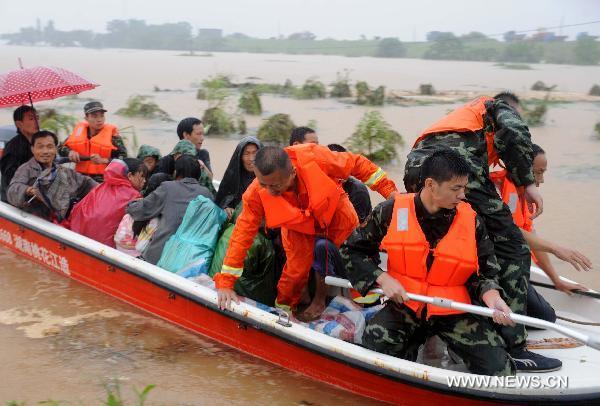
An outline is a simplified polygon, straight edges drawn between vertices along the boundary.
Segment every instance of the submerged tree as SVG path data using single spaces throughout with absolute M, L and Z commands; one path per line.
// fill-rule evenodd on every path
M 232 116 L 219 107 L 212 107 L 205 110 L 202 120 L 205 126 L 205 131 L 207 135 L 227 135 L 235 132 L 235 125 Z
M 126 106 L 116 111 L 116 114 L 128 117 L 137 117 L 151 119 L 160 119 L 166 121 L 172 121 L 167 112 L 162 109 L 153 101 L 152 101 L 150 96 L 134 95 L 129 98 Z
M 60 114 L 55 108 L 38 109 L 39 117 L 39 123 L 40 129 L 52 131 L 57 135 L 60 140 L 61 137 L 61 133 L 64 133 L 66 138 L 77 123 L 77 118 L 71 115 Z
M 588 94 L 594 96 L 600 96 L 600 85 L 596 84 L 594 84 L 590 90 Z
M 528 126 L 535 127 L 539 126 L 543 126 L 545 122 L 545 118 L 548 108 L 548 102 L 549 96 L 547 95 L 543 100 L 539 102 L 533 107 L 531 107 L 524 103 L 522 105 L 523 113 L 523 117 Z
M 384 104 L 385 96 L 385 86 L 380 86 L 374 90 L 371 90 L 366 82 L 362 81 L 358 81 L 356 85 L 356 103 L 360 105 L 365 105 L 380 106 Z
M 349 73 L 346 69 L 342 75 L 338 71 L 336 75 L 336 80 L 331 84 L 332 88 L 330 95 L 330 97 L 335 98 L 340 98 L 351 97 L 352 94 L 349 82 Z
M 355 131 L 345 142 L 350 151 L 362 154 L 371 160 L 379 164 L 384 164 L 388 163 L 397 157 L 396 145 L 403 145 L 402 136 L 392 128 L 383 118 L 380 112 L 376 111 L 371 111 L 364 114 Z
M 325 85 L 321 82 L 313 78 L 308 78 L 305 82 L 302 87 L 295 92 L 295 97 L 302 99 L 311 99 L 326 98 L 326 90 Z
M 260 115 L 262 112 L 262 107 L 260 98 L 258 93 L 256 90 L 250 89 L 251 90 L 244 91 L 240 97 L 238 105 L 246 114 L 255 115 Z
M 275 114 L 263 122 L 259 128 L 257 134 L 258 139 L 268 144 L 274 145 L 285 146 L 288 144 L 291 132 L 296 126 L 288 114 Z

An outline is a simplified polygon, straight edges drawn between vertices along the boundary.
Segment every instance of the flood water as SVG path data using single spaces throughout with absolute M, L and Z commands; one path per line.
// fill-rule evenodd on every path
M 122 395 L 133 400 L 135 388 L 156 384 L 149 401 L 164 404 L 327 404 L 368 401 L 261 361 L 171 325 L 98 292 L 70 281 L 0 248 L 0 279 L 3 292 L 0 296 L 0 401 L 23 400 L 29 404 L 48 399 L 90 403 L 106 398 L 106 386 L 119 381 Z M 600 76 L 600 68 L 553 65 L 532 65 L 533 70 L 506 70 L 489 63 L 286 55 L 239 54 L 215 54 L 211 57 L 183 57 L 172 51 L 98 50 L 14 47 L 0 46 L 0 73 L 16 68 L 19 56 L 26 66 L 53 65 L 70 69 L 102 85 L 95 90 L 81 94 L 79 99 L 49 101 L 37 105 L 79 115 L 87 97 L 101 100 L 109 111 L 107 120 L 122 128 L 133 125 L 140 143 L 153 144 L 167 154 L 176 143 L 175 122 L 124 118 L 113 114 L 133 94 L 149 95 L 177 121 L 185 116 L 201 116 L 207 103 L 196 99 L 192 84 L 216 73 L 231 74 L 237 82 L 254 76 L 267 83 L 281 83 L 289 77 L 298 85 L 311 76 L 329 84 L 341 70 L 348 69 L 352 80 L 363 80 L 395 90 L 416 90 L 420 83 L 432 83 L 438 90 L 458 90 L 492 94 L 502 88 L 525 92 L 537 79 L 556 86 L 558 91 L 584 95 Z M 600 202 L 600 141 L 592 138 L 593 125 L 600 120 L 600 97 L 598 102 L 578 102 L 550 106 L 545 126 L 532 129 L 533 140 L 546 150 L 550 165 L 542 190 L 546 211 L 535 223 L 540 236 L 583 251 L 599 268 L 583 275 L 557 260 L 555 264 L 561 274 L 600 290 L 600 252 L 597 248 L 600 223 L 597 206 Z M 302 101 L 271 96 L 262 97 L 264 117 L 274 113 L 288 113 L 299 126 L 316 119 L 320 143 L 342 142 L 351 134 L 366 108 L 330 100 Z M 420 131 L 454 106 L 446 104 L 410 107 L 388 106 L 379 109 L 387 120 L 403 137 L 409 147 Z M 204 146 L 209 150 L 216 179 L 221 177 L 238 140 L 207 137 Z M 406 147 L 400 150 L 400 161 L 386 169 L 400 187 Z M 0 125 L 12 122 L 12 109 L 0 109 Z M 256 130 L 262 118 L 246 116 L 250 133 Z M 178 91 L 153 93 L 154 86 Z

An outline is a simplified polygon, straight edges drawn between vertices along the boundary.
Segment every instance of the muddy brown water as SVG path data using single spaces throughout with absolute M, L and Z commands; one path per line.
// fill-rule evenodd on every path
M 31 404 L 48 399 L 93 403 L 105 398 L 106 386 L 118 381 L 124 398 L 135 399 L 134 388 L 157 384 L 149 397 L 153 404 L 327 404 L 369 401 L 247 356 L 213 341 L 180 329 L 98 292 L 42 268 L 0 248 L 0 348 L 0 401 L 23 400 Z M 246 54 L 216 54 L 211 57 L 184 57 L 170 51 L 104 50 L 40 48 L 0 46 L 0 73 L 16 68 L 19 56 L 27 66 L 52 65 L 68 68 L 102 85 L 74 100 L 61 99 L 37 104 L 78 115 L 87 97 L 100 99 L 108 110 L 108 121 L 122 127 L 134 125 L 140 143 L 153 144 L 167 154 L 176 142 L 175 123 L 127 118 L 113 114 L 133 94 L 148 94 L 176 120 L 186 116 L 201 116 L 207 102 L 195 100 L 195 89 L 190 85 L 216 73 L 232 74 L 237 82 L 254 76 L 267 83 L 282 82 L 288 77 L 298 84 L 313 76 L 329 84 L 339 70 L 349 69 L 352 80 L 363 80 L 395 90 L 415 90 L 420 83 L 432 83 L 437 89 L 472 91 L 490 94 L 503 88 L 525 91 L 538 79 L 557 86 L 563 92 L 586 93 L 600 74 L 600 68 L 534 64 L 529 71 L 505 70 L 488 63 L 305 56 Z M 551 106 L 545 126 L 532 129 L 533 139 L 547 151 L 550 167 L 541 190 L 545 200 L 545 212 L 535 225 L 541 236 L 585 252 L 600 270 L 598 205 L 600 201 L 600 142 L 592 137 L 592 128 L 600 119 L 600 102 L 572 103 Z M 321 143 L 342 142 L 349 136 L 367 108 L 329 100 L 303 101 L 264 95 L 263 100 L 264 117 L 277 112 L 289 113 L 298 125 L 315 119 Z M 408 107 L 389 106 L 379 109 L 391 125 L 403 135 L 407 146 L 411 145 L 419 131 L 454 107 L 450 104 Z M 237 139 L 206 137 L 205 147 L 210 151 L 216 178 L 221 178 Z M 561 274 L 600 290 L 598 269 L 580 274 L 559 261 L 553 261 Z M 400 149 L 400 160 L 385 169 L 401 187 L 403 158 L 409 149 Z M 0 124 L 10 123 L 12 109 L 0 109 Z M 246 117 L 251 134 L 260 124 L 261 117 Z M 153 93 L 154 86 L 176 91 Z

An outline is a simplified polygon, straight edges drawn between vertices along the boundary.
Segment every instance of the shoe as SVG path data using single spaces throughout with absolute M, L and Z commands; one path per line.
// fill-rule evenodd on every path
M 526 349 L 522 349 L 509 354 L 515 363 L 518 372 L 549 372 L 559 370 L 562 366 L 562 362 L 558 359 L 546 357 L 542 355 L 532 352 Z

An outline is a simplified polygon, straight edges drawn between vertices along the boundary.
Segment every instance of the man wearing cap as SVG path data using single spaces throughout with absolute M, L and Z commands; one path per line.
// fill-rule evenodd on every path
M 127 157 L 127 151 L 115 125 L 105 123 L 105 109 L 99 101 L 91 101 L 84 106 L 85 121 L 78 123 L 59 151 L 59 155 L 68 157 L 71 162 L 75 162 L 77 171 L 91 177 L 98 182 L 102 182 L 104 170 L 111 160 L 117 158 L 122 159 Z

